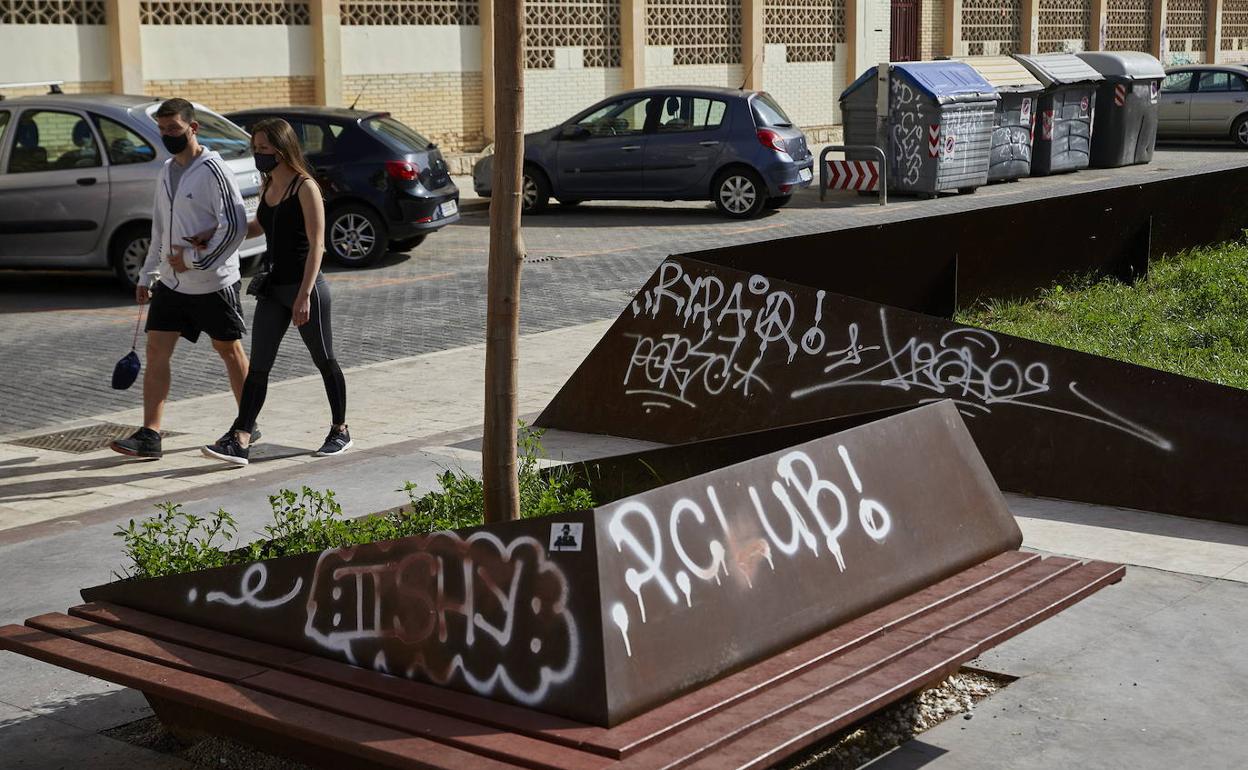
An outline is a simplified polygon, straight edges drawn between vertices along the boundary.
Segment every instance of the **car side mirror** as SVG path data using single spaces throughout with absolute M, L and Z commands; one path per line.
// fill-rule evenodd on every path
M 564 125 L 560 138 L 568 140 L 580 140 L 588 138 L 591 136 L 590 130 L 584 126 L 578 124 Z

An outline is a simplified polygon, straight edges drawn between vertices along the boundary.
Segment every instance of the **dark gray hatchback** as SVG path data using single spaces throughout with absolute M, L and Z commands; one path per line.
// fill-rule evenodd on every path
M 567 206 L 586 200 L 712 200 L 722 213 L 733 218 L 750 218 L 787 203 L 795 190 L 812 184 L 813 158 L 803 135 L 769 94 L 754 91 L 697 87 L 658 87 L 632 91 L 608 98 L 555 127 L 525 136 L 524 212 L 533 214 L 544 209 L 552 196 Z M 474 189 L 482 197 L 490 196 L 492 159 L 488 154 L 473 167 Z

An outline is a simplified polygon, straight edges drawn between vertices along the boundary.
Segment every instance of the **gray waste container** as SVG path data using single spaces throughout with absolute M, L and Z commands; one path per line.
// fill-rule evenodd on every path
M 1097 110 L 1093 127 L 1091 165 L 1095 167 L 1110 168 L 1151 162 L 1155 146 L 1158 124 L 1158 95 L 1166 72 L 1157 58 L 1143 52 L 1111 52 L 1099 51 L 1079 53 L 1079 57 L 1105 77 L 1097 92 Z
M 889 159 L 888 179 L 890 191 L 929 194 L 951 191 L 969 192 L 986 183 L 997 95 L 994 88 L 968 65 L 954 61 L 894 63 L 890 65 L 886 152 Z M 846 89 L 840 97 L 847 145 L 881 145 L 876 133 L 877 68 L 871 68 Z
M 1090 162 L 1091 139 L 1096 90 L 1103 78 L 1096 70 L 1072 54 L 1055 53 L 1051 54 L 1014 56 L 1046 87 L 1040 98 L 1037 127 L 1033 140 L 1032 175 L 1038 176 L 1087 168 Z
M 988 178 L 989 182 L 1002 181 L 1014 181 L 1030 175 L 1032 158 L 1032 138 L 1039 95 L 1043 90 L 1043 85 L 1019 62 L 1007 56 L 991 57 L 966 57 L 959 60 L 971 66 L 998 91 L 1000 98 L 995 115 Z

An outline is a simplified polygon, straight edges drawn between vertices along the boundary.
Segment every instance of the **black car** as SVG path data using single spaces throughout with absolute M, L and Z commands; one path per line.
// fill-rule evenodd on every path
M 290 122 L 322 188 L 326 205 L 326 249 L 339 264 L 352 267 L 368 265 L 381 257 L 389 247 L 404 252 L 421 243 L 428 234 L 458 220 L 458 190 L 436 145 L 387 113 L 323 107 L 255 108 L 227 114 L 228 118 L 249 132 L 262 119 L 276 117 Z

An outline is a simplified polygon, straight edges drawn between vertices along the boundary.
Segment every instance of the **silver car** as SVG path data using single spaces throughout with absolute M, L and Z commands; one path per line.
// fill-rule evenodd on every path
M 1248 148 L 1248 67 L 1231 65 L 1194 65 L 1169 68 L 1159 96 L 1159 115 L 1158 136 L 1164 138 L 1231 138 L 1241 147 Z
M 131 288 L 137 280 L 148 248 L 155 182 L 167 153 L 152 116 L 162 100 L 150 97 L 117 95 L 74 95 L 52 94 L 0 100 L 0 268 L 111 268 L 123 284 Z M 221 116 L 196 103 L 200 142 L 220 153 L 235 175 L 249 215 L 253 217 L 258 203 L 260 177 L 255 167 L 247 134 Z M 263 237 L 247 240 L 239 251 L 245 259 L 264 252 Z

